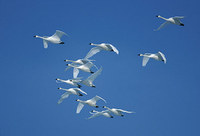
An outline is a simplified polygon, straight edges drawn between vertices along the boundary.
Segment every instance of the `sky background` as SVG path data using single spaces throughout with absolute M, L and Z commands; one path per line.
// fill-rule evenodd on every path
M 154 0 L 151 1 L 147 0 L 103 0 L 99 1 L 93 0 L 61 0 L 57 1 L 37 0 L 0 0 L 0 26 L 1 34 L 0 39 L 1 43 L 0 58 L 1 65 L 0 68 L 0 85 L 1 89 L 0 94 L 0 136 L 66 136 L 92 135 L 99 136 L 105 135 L 126 136 L 199 136 L 200 118 L 200 86 L 199 82 L 200 72 L 200 65 L 199 56 L 200 44 L 199 40 L 200 30 L 199 28 L 200 0 L 170 0 L 166 1 Z M 113 52 L 102 51 L 91 58 L 96 60 L 95 63 L 98 67 L 103 67 L 102 73 L 94 82 L 97 88 L 91 88 L 83 85 L 82 90 L 89 94 L 82 97 L 72 95 L 61 104 L 56 103 L 64 91 L 56 89 L 59 87 L 66 88 L 74 87 L 63 83 L 59 84 L 55 82 L 55 78 L 68 79 L 72 78 L 72 69 L 65 72 L 66 64 L 63 60 L 68 59 L 77 60 L 75 59 L 83 58 L 92 47 L 89 43 L 100 43 L 104 42 L 113 44 L 120 51 L 119 56 Z M 86 105 L 83 109 L 80 114 L 75 114 L 77 105 L 76 99 L 86 100 L 99 95 L 107 101 L 106 104 L 101 101 L 97 103 L 100 106 L 99 111 L 103 110 L 102 106 L 114 107 L 137 112 L 134 114 L 127 114 L 123 117 L 117 116 L 113 118 L 98 117 L 90 120 L 85 119 L 90 116 L 89 111 L 95 109 Z M 48 49 L 44 49 L 42 40 L 32 37 L 35 35 L 46 36 L 50 36 L 55 33 L 55 30 L 60 30 L 66 32 L 70 37 L 63 36 L 64 45 L 50 44 Z M 146 67 L 142 67 L 142 58 L 136 55 L 140 53 L 155 53 L 159 51 L 163 52 L 167 59 L 167 63 L 151 60 L 148 63 Z M 186 16 L 182 21 L 186 26 L 170 25 L 158 31 L 152 31 L 161 25 L 165 21 L 154 16 L 159 15 L 166 17 L 179 16 Z M 85 78 L 91 74 L 80 71 L 80 76 Z

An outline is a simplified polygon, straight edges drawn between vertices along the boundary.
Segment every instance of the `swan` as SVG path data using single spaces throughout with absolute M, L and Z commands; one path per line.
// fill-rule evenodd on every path
M 96 102 L 100 100 L 103 100 L 106 104 L 106 101 L 102 98 L 101 97 L 96 95 L 96 96 L 88 100 L 84 101 L 77 99 L 76 101 L 80 102 L 79 103 L 77 107 L 76 113 L 79 114 L 77 113 L 81 113 L 80 112 L 84 106 L 86 104 L 90 106 L 98 108 L 99 106 L 96 105 Z
M 111 112 L 116 115 L 124 117 L 122 116 L 125 116 L 121 113 L 123 112 L 128 113 L 134 113 L 136 112 L 127 111 L 120 109 L 112 108 L 111 110 L 109 107 L 103 106 L 103 108 L 105 108 L 109 110 Z
M 116 53 L 117 54 L 119 54 L 119 51 L 111 44 L 105 43 L 97 44 L 91 43 L 89 44 L 97 47 L 93 47 L 88 53 L 85 58 L 87 59 L 91 57 L 102 50 L 108 51 L 112 51 Z
M 58 89 L 66 91 L 65 93 L 61 95 L 61 97 L 58 101 L 57 103 L 59 104 L 62 103 L 63 100 L 69 97 L 69 95 L 74 94 L 74 95 L 83 96 L 84 93 L 85 94 L 87 95 L 87 93 L 82 90 L 78 88 L 69 88 L 71 89 L 58 88 Z M 82 92 L 83 94 L 81 94 Z
M 92 114 L 88 119 L 94 118 L 95 117 L 103 115 L 104 116 L 109 118 L 113 118 L 113 116 L 111 115 L 109 110 L 105 110 L 100 112 L 95 110 L 92 110 L 92 111 L 88 113 Z
M 146 65 L 150 58 L 152 58 L 158 61 L 164 61 L 162 62 L 166 63 L 166 59 L 164 54 L 159 51 L 159 52 L 155 54 L 149 53 L 142 54 L 138 54 L 138 56 L 143 56 L 143 59 L 142 66 L 146 66 Z
M 96 61 L 95 60 L 91 60 L 87 59 L 83 58 L 85 59 L 79 59 L 75 61 L 71 60 L 67 60 L 67 59 L 63 61 L 68 62 L 73 62 L 71 64 L 67 64 L 68 67 L 64 70 L 66 71 L 72 67 L 74 67 L 73 72 L 73 78 L 77 78 L 77 77 L 79 73 L 79 69 L 81 69 L 81 67 L 85 67 L 80 65 L 83 65 L 89 63 L 91 64 L 91 68 L 93 66 L 95 66 L 96 69 L 98 69 L 97 66 L 92 63 L 92 61 Z M 80 68 L 76 68 L 77 67 L 78 67 Z
M 101 74 L 103 68 L 101 67 L 100 69 L 91 75 L 86 79 L 79 82 L 85 85 L 90 87 L 94 87 L 95 89 L 95 84 L 94 86 L 93 82 L 97 77 L 98 76 Z
M 60 83 L 61 82 L 62 82 L 75 86 L 79 88 L 81 88 L 81 85 L 77 84 L 82 81 L 81 78 L 76 78 L 72 79 L 64 80 L 58 78 L 57 77 L 56 82 Z M 58 82 L 58 81 L 59 81 L 60 82 Z
M 59 30 L 56 30 L 56 31 L 53 35 L 48 37 L 49 36 L 42 36 L 44 37 L 36 35 L 34 37 L 43 39 L 44 48 L 48 48 L 48 42 L 50 42 L 56 44 L 64 44 L 63 40 L 62 42 L 60 38 L 64 35 L 68 36 L 67 35 L 67 34 Z
M 73 67 L 77 69 L 79 69 L 85 72 L 93 73 L 95 72 L 91 71 L 91 67 L 95 65 L 91 62 L 86 62 L 88 63 L 78 66 L 70 64 L 65 64 L 68 66 Z M 74 72 L 76 73 L 75 70 Z
M 184 24 L 179 20 L 185 18 L 182 16 L 178 16 L 167 18 L 165 18 L 159 15 L 155 16 L 157 17 L 165 20 L 167 22 L 164 22 L 164 23 L 160 25 L 161 26 L 154 31 L 156 31 L 160 30 L 160 29 L 169 24 L 175 24 L 180 26 L 184 26 Z

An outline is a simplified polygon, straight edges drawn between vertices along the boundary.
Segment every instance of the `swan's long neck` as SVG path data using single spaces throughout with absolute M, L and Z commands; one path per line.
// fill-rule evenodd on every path
M 158 18 L 159 18 L 163 19 L 167 21 L 168 19 L 163 17 L 159 15 Z
M 72 62 L 76 62 L 72 60 L 67 60 L 67 59 L 64 61 L 69 62 L 67 61 Z
M 34 37 L 43 39 L 45 38 L 37 35 Z
M 109 110 L 112 110 L 108 107 L 105 106 L 103 107 Z

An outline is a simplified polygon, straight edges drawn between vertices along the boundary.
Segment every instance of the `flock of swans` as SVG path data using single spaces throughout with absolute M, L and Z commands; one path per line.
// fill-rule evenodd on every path
M 103 50 L 106 51 L 114 52 L 119 55 L 119 52 L 116 47 L 115 48 L 112 44 L 106 43 L 97 44 L 91 43 L 89 44 L 96 47 L 91 48 L 84 58 L 76 60 L 63 60 L 66 62 L 70 62 L 70 64 L 66 64 L 67 66 L 66 70 L 73 68 L 73 77 L 72 79 L 68 79 L 66 80 L 57 78 L 56 81 L 58 83 L 65 83 L 76 87 L 78 88 L 71 88 L 67 89 L 59 87 L 58 89 L 61 90 L 65 91 L 65 93 L 61 95 L 61 96 L 57 103 L 60 104 L 64 101 L 63 100 L 69 97 L 69 95 L 76 95 L 80 96 L 87 95 L 87 93 L 80 89 L 82 87 L 81 84 L 90 87 L 94 87 L 95 89 L 94 81 L 101 73 L 103 69 L 103 67 L 99 68 L 92 62 L 96 60 L 93 60 L 89 59 L 97 53 Z M 135 113 L 135 112 L 123 110 L 122 109 L 110 108 L 106 106 L 102 106 L 107 110 L 99 111 L 93 110 L 90 112 L 88 112 L 92 115 L 87 119 L 90 119 L 101 115 L 109 118 L 113 118 L 113 115 L 122 116 L 124 116 L 123 112 L 124 113 Z M 51 36 L 41 36 L 35 35 L 34 37 L 43 39 L 44 48 L 48 48 L 48 43 L 50 42 L 56 44 L 64 44 L 64 42 L 60 40 L 62 36 L 67 34 L 59 30 L 55 30 L 57 31 Z M 106 102 L 103 98 L 97 95 L 92 98 L 87 100 L 82 100 L 78 99 L 75 101 L 79 102 L 77 107 L 76 114 L 80 113 L 84 106 L 87 105 L 97 108 L 99 107 L 96 103 L 100 100 Z M 142 66 L 144 66 L 145 67 L 148 62 L 150 58 L 154 59 L 158 61 L 162 61 L 166 64 L 166 59 L 164 54 L 163 53 L 159 51 L 158 53 L 150 53 L 138 54 L 138 56 L 142 56 L 143 57 Z M 165 20 L 167 22 L 165 22 L 158 27 L 155 31 L 159 30 L 168 24 L 175 24 L 180 26 L 184 26 L 184 24 L 179 20 L 185 18 L 181 16 L 179 16 L 171 17 L 167 19 L 159 15 L 155 17 L 157 17 Z M 84 80 L 82 77 L 78 77 L 79 71 L 87 72 L 92 74 Z M 98 70 L 94 72 L 90 69 L 94 67 Z

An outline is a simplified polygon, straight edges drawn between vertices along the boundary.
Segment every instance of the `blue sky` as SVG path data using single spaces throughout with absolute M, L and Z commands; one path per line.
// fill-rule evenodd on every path
M 175 136 L 179 135 L 186 136 L 190 135 L 199 136 L 200 106 L 199 78 L 200 74 L 199 70 L 200 68 L 199 53 L 200 46 L 199 37 L 200 30 L 198 26 L 200 22 L 198 17 L 200 12 L 198 0 L 155 1 L 109 0 L 103 0 L 99 1 L 91 0 L 82 0 L 38 1 L 23 0 L 19 1 L 1 0 L 0 5 L 1 50 L 0 57 L 1 64 L 0 71 L 1 78 L 0 105 L 0 136 L 43 136 L 68 135 L 72 136 L 85 135 L 93 135 L 100 136 L 104 135 L 147 136 Z M 96 88 L 90 88 L 85 86 L 81 89 L 89 94 L 79 98 L 85 100 L 97 95 L 102 97 L 107 100 L 107 106 L 136 112 L 136 114 L 127 114 L 123 117 L 116 116 L 112 119 L 103 117 L 100 117 L 89 120 L 86 119 L 93 108 L 88 106 L 84 107 L 80 114 L 75 114 L 77 104 L 76 100 L 79 96 L 71 96 L 59 105 L 56 103 L 63 91 L 57 89 L 58 87 L 71 88 L 72 86 L 64 84 L 57 84 L 54 79 L 58 78 L 67 79 L 72 77 L 72 70 L 65 72 L 66 63 L 62 60 L 67 59 L 75 60 L 84 57 L 91 48 L 90 42 L 96 43 L 100 43 L 104 42 L 113 44 L 119 51 L 119 55 L 112 52 L 100 52 L 91 58 L 96 60 L 95 65 L 104 67 L 102 73 L 95 81 Z M 67 33 L 70 37 L 61 37 L 65 44 L 61 45 L 49 44 L 49 49 L 44 49 L 42 40 L 34 38 L 33 35 L 49 36 L 53 34 L 57 30 L 61 30 Z M 167 64 L 153 60 L 149 61 L 146 67 L 142 67 L 142 57 L 138 57 L 137 54 L 146 52 L 155 53 L 159 51 L 163 52 L 167 59 Z M 164 20 L 154 17 L 159 14 L 165 17 L 178 16 L 184 16 L 186 17 L 182 20 L 185 26 L 170 25 L 156 32 L 153 30 L 163 23 Z M 81 72 L 79 76 L 88 77 L 88 73 Z M 106 105 L 99 101 L 100 106 Z

